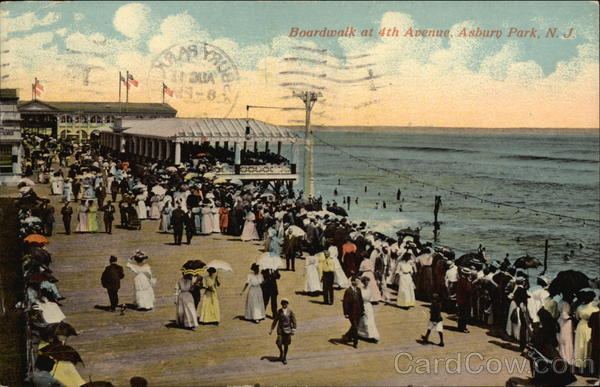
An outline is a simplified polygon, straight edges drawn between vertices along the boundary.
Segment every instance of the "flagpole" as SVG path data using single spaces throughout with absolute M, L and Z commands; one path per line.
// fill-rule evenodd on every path
M 127 69 L 126 74 L 126 111 L 127 109 L 128 100 L 129 82 L 129 73 Z
M 164 106 L 165 100 L 165 85 L 163 81 L 162 86 L 162 103 Z
M 33 89 L 33 93 L 34 101 L 36 100 L 37 93 L 36 89 L 37 85 L 38 82 L 37 77 L 35 77 Z
M 118 100 L 120 104 L 121 100 L 121 82 L 122 84 L 121 78 L 122 80 L 121 72 L 119 71 L 119 98 Z

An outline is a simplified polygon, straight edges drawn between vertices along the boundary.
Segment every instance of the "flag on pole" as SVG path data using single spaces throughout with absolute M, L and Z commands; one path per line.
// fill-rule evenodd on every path
M 173 90 L 170 89 L 167 85 L 163 83 L 163 92 L 171 97 L 173 97 Z
M 129 88 L 129 84 L 126 80 L 125 77 L 123 77 L 120 73 L 120 79 L 124 86 L 127 86 L 125 87 Z
M 40 91 L 44 91 L 44 89 L 43 85 L 39 83 L 39 82 L 36 77 L 34 88 L 35 86 L 35 89 Z
M 32 84 L 32 89 L 36 96 L 41 96 L 41 92 L 40 89 L 37 88 L 35 84 Z
M 135 79 L 134 78 L 132 74 L 128 74 L 128 85 L 130 82 L 133 86 L 138 87 L 138 81 Z

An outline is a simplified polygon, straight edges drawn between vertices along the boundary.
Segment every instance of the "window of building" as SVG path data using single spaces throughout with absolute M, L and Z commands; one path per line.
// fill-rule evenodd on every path
M 0 147 L 0 173 L 13 173 L 12 158 L 12 145 L 8 144 L 2 144 Z

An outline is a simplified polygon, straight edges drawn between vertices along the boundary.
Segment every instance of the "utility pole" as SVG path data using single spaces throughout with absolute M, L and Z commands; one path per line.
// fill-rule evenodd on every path
M 313 135 L 310 122 L 310 115 L 315 103 L 322 94 L 320 92 L 304 91 L 302 92 L 294 92 L 293 95 L 300 98 L 304 102 L 306 115 L 305 118 L 305 154 L 304 177 L 304 191 L 307 198 L 314 195 L 313 157 Z

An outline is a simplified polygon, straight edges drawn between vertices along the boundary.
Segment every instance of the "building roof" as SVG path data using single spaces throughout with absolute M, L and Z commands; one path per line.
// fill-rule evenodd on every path
M 289 129 L 253 119 L 229 118 L 202 118 L 198 119 L 186 118 L 160 118 L 156 119 L 134 120 L 121 120 L 121 128 L 124 134 L 145 137 L 176 139 L 183 141 L 200 141 L 204 142 L 229 141 L 242 142 L 247 141 L 268 142 L 276 142 L 289 143 L 298 141 L 298 137 Z M 246 138 L 246 126 L 250 126 L 250 137 Z
M 13 89 L 1 88 L 0 91 L 0 99 L 16 99 L 20 98 L 18 96 L 17 89 Z
M 72 101 L 68 102 L 58 101 L 45 101 L 38 100 L 34 101 L 23 101 L 18 104 L 19 110 L 31 104 L 46 105 L 52 110 L 60 112 L 75 112 L 98 113 L 113 113 L 117 114 L 121 113 L 172 114 L 174 115 L 178 112 L 174 108 L 167 104 L 155 103 L 133 103 L 105 102 L 82 102 Z

